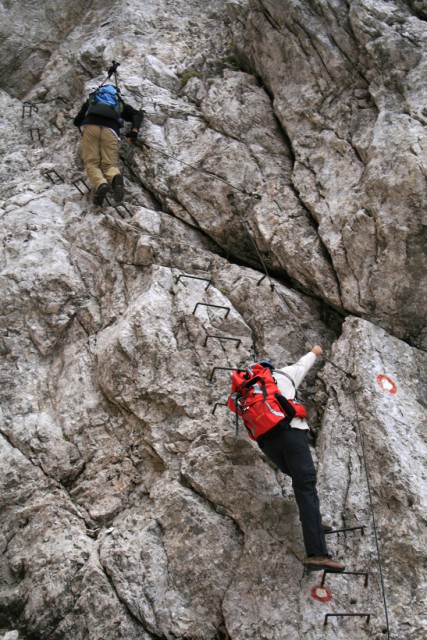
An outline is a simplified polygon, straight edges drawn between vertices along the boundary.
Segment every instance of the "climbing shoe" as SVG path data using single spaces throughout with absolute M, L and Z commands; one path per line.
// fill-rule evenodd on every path
M 311 557 L 306 557 L 303 561 L 304 566 L 310 571 L 315 570 L 321 570 L 331 572 L 336 572 L 338 573 L 344 571 L 345 566 L 335 561 L 329 556 L 315 556 Z
M 112 182 L 112 186 L 114 199 L 116 203 L 120 203 L 123 199 L 124 195 L 124 183 L 123 176 L 119 174 L 113 178 Z
M 102 205 L 105 197 L 108 191 L 109 191 L 109 187 L 107 183 L 102 183 L 97 189 L 94 196 L 93 203 L 97 205 Z

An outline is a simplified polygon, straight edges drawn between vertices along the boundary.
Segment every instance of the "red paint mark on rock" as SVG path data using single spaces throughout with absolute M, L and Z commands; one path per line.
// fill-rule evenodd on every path
M 387 376 L 382 374 L 381 374 L 377 376 L 377 383 L 381 386 L 383 390 L 391 394 L 396 394 L 397 390 L 397 387 L 393 380 Z
M 325 586 L 317 585 L 313 587 L 312 586 L 311 593 L 310 591 L 312 597 L 316 600 L 322 602 L 328 602 L 333 599 L 332 598 L 332 594 L 329 588 Z

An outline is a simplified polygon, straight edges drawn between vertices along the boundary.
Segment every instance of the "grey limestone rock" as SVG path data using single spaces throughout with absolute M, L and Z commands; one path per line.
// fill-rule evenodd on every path
M 219 0 L 40 3 L 19 0 L 1 5 L 0 146 L 0 284 L 0 639 L 5 640 L 150 640 L 304 640 L 422 639 L 426 631 L 426 444 L 425 261 L 425 2 Z M 322 513 L 335 528 L 354 527 L 349 533 L 328 536 L 329 551 L 357 575 L 335 576 L 303 573 L 304 546 L 291 484 L 246 437 L 224 405 L 229 393 L 229 370 L 263 356 L 282 366 L 295 361 L 315 344 L 322 344 L 326 357 L 312 368 L 300 391 L 308 411 Z M 127 193 L 122 206 L 95 207 L 80 157 L 79 134 L 71 123 L 88 91 L 102 82 L 113 59 L 120 61 L 119 82 L 126 100 L 145 111 L 138 145 L 119 149 Z M 369 625 L 363 617 L 325 618 L 325 614 L 369 612 Z

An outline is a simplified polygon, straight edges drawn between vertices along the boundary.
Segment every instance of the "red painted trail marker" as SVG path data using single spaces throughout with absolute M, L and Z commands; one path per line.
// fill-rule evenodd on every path
M 396 394 L 397 390 L 397 387 L 393 380 L 389 377 L 383 374 L 379 374 L 376 379 L 379 386 L 385 391 L 391 394 Z
M 312 586 L 311 593 L 310 591 L 312 597 L 316 600 L 322 602 L 328 602 L 333 599 L 332 598 L 332 594 L 329 588 L 325 586 L 317 585 L 313 587 Z

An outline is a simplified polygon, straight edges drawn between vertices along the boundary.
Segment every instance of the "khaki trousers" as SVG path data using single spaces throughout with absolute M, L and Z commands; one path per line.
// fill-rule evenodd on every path
M 89 178 L 96 191 L 100 185 L 106 182 L 111 183 L 114 177 L 120 173 L 119 166 L 119 147 L 120 143 L 113 131 L 105 127 L 94 125 L 85 125 L 83 131 L 81 152 L 84 165 Z

